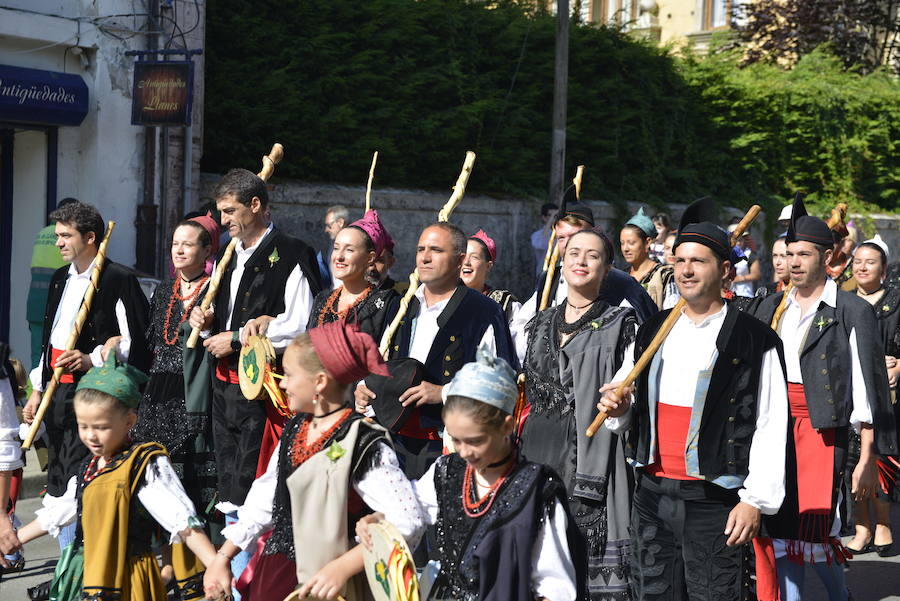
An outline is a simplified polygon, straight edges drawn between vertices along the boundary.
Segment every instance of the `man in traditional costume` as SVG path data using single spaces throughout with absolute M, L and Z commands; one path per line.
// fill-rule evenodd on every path
M 787 496 L 779 514 L 768 525 L 769 532 L 780 539 L 773 543 L 782 600 L 801 599 L 804 564 L 812 563 L 833 599 L 848 599 L 843 569 L 844 551 L 838 538 L 849 501 L 869 498 L 877 485 L 876 456 L 897 454 L 894 416 L 890 405 L 885 362 L 879 329 L 871 305 L 854 294 L 840 290 L 834 280 L 828 278 L 826 268 L 833 251 L 832 232 L 823 220 L 807 215 L 802 199 L 795 199 L 786 240 L 793 289 L 787 293 L 787 306 L 777 325 L 784 346 L 791 418 L 791 443 L 788 457 Z M 852 491 L 842 485 L 847 456 L 849 430 L 852 426 L 860 435 L 860 458 L 852 477 Z M 785 293 L 781 292 L 765 298 L 756 311 L 757 317 L 769 324 Z
M 632 551 L 631 569 L 635 598 L 644 601 L 746 599 L 748 544 L 759 529 L 760 514 L 774 514 L 780 506 L 784 495 L 784 470 L 788 409 L 779 338 L 764 324 L 722 301 L 721 286 L 730 271 L 728 234 L 702 217 L 713 208 L 703 200 L 684 211 L 675 247 L 677 284 L 686 306 L 665 341 L 636 382 L 633 401 L 628 390 L 621 400 L 614 392 L 670 313 L 666 310 L 642 324 L 633 349 L 611 383 L 604 386 L 600 407 L 611 416 L 604 424 L 613 431 L 626 434 L 626 457 L 638 470 L 631 525 Z
M 600 298 L 611 306 L 634 307 L 639 322 L 644 321 L 659 310 L 641 285 L 625 272 L 611 267 L 601 288 Z M 574 202 L 574 186 L 566 193 L 573 201 L 564 203 L 558 215 L 555 226 L 557 243 L 560 257 L 564 255 L 568 238 L 576 232 L 594 227 L 593 211 L 586 205 Z M 526 326 L 538 312 L 540 302 L 547 274 L 539 278 L 536 291 L 521 307 L 514 317 L 510 326 L 518 358 L 523 361 L 527 344 Z M 562 270 L 557 264 L 549 294 L 549 307 L 564 303 L 567 296 L 567 284 L 562 275 Z
M 95 295 L 86 320 L 73 350 L 64 350 L 90 281 L 100 243 L 105 233 L 105 222 L 95 207 L 74 201 L 50 213 L 50 220 L 55 222 L 56 244 L 67 265 L 55 271 L 50 281 L 47 304 L 44 314 L 44 330 L 40 363 L 29 373 L 33 391 L 23 411 L 24 420 L 30 424 L 41 401 L 42 392 L 48 384 L 57 365 L 64 366 L 64 371 L 44 418 L 49 442 L 47 496 L 60 497 L 66 492 L 66 484 L 89 452 L 80 440 L 72 405 L 76 384 L 91 367 L 102 366 L 104 359 L 104 347 L 110 339 L 121 337 L 116 352 L 119 358 L 142 368 L 149 364 L 149 348 L 145 336 L 148 320 L 148 303 L 136 277 L 124 267 L 107 258 L 104 263 Z M 58 539 L 61 550 L 71 542 L 75 528 L 65 528 Z
M 213 308 L 205 313 L 195 306 L 190 317 L 190 325 L 203 329 L 204 345 L 217 361 L 213 380 L 212 429 L 217 469 L 219 509 L 226 515 L 226 523 L 232 523 L 257 473 L 258 464 L 266 465 L 267 456 L 260 463 L 260 450 L 268 419 L 281 425 L 283 419 L 268 401 L 246 399 L 240 389 L 237 361 L 242 339 L 252 334 L 265 333 L 279 355 L 296 335 L 305 331 L 314 298 L 321 288 L 314 251 L 305 243 L 282 232 L 267 220 L 269 200 L 265 181 L 246 169 L 233 169 L 223 177 L 214 192 L 223 227 L 238 241 L 220 284 Z M 245 554 L 235 560 L 233 571 L 238 576 L 249 557 Z
M 460 271 L 466 252 L 466 237 L 459 228 L 446 222 L 438 222 L 425 228 L 419 238 L 416 261 L 421 283 L 389 348 L 389 359 L 414 359 L 420 367 L 421 381 L 400 393 L 399 402 L 409 409 L 401 421 L 392 426 L 392 437 L 405 472 L 409 478 L 419 478 L 441 453 L 441 409 L 444 387 L 464 364 L 473 361 L 479 344 L 485 344 L 494 354 L 517 366 L 506 319 L 497 303 L 463 284 L 460 279 Z M 377 395 L 365 383 L 356 389 L 357 410 L 364 411 Z M 375 401 L 375 415 L 379 418 L 379 401 Z

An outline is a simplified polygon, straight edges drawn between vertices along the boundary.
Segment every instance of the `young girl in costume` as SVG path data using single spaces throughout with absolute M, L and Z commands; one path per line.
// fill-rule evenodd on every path
M 151 549 L 151 539 L 159 524 L 168 532 L 170 543 L 183 542 L 206 564 L 215 558 L 215 549 L 201 529 L 194 507 L 177 477 L 164 448 L 157 443 L 132 444 L 128 434 L 137 419 L 136 408 L 140 399 L 139 386 L 148 378 L 131 365 L 119 365 L 112 352 L 103 366 L 90 369 L 79 381 L 73 403 L 80 438 L 91 453 L 68 483 L 63 497 L 45 497 L 43 508 L 38 510 L 36 519 L 17 532 L 22 544 L 48 533 L 56 537 L 62 527 L 78 520 L 75 540 L 63 552 L 57 565 L 51 590 L 51 600 L 67 601 L 76 599 L 138 601 L 165 601 L 166 595 L 155 556 Z
M 568 511 L 565 486 L 551 468 L 522 459 L 513 442 L 513 414 L 517 393 L 513 371 L 503 359 L 494 358 L 482 347 L 475 362 L 467 364 L 451 380 L 443 413 L 444 424 L 457 452 L 440 457 L 413 487 L 430 524 L 436 526 L 437 554 L 441 569 L 428 598 L 468 601 L 507 601 L 513 599 L 545 599 L 549 601 L 571 601 L 585 598 L 587 587 L 584 542 Z M 383 518 L 376 514 L 363 518 L 356 527 L 362 543 L 370 546 L 368 524 Z
M 256 554 L 236 585 L 244 601 L 281 601 L 300 583 L 299 598 L 335 599 L 338 594 L 351 601 L 367 598 L 361 547 L 353 543 L 353 525 L 363 515 L 372 511 L 382 511 L 414 547 L 423 531 L 423 521 L 411 486 L 400 467 L 385 430 L 351 410 L 350 386 L 371 373 L 389 375 L 373 339 L 354 324 L 338 321 L 324 324 L 298 336 L 286 350 L 283 361 L 285 376 L 280 385 L 287 393 L 291 409 L 298 412 L 285 427 L 265 474 L 254 482 L 238 515 L 238 521 L 222 530 L 226 540 L 213 564 L 206 570 L 205 583 L 210 592 L 229 588 L 231 580 L 230 559 L 242 549 L 257 549 Z M 269 531 L 271 535 L 256 546 L 257 539 Z

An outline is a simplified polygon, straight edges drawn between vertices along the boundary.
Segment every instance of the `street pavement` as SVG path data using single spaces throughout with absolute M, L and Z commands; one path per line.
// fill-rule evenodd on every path
M 894 538 L 897 543 L 890 557 L 882 558 L 873 553 L 858 556 L 851 561 L 847 573 L 847 581 L 855 601 L 900 601 L 900 505 L 894 504 L 891 515 Z M 0 601 L 27 601 L 27 589 L 51 578 L 55 564 L 59 556 L 59 550 L 55 539 L 45 536 L 30 543 L 25 547 L 26 561 L 25 569 L 20 573 L 4 576 L 0 584 Z M 40 489 L 34 484 L 42 477 L 32 456 L 24 478 L 32 483 L 24 491 L 31 496 L 20 500 L 17 509 L 18 515 L 23 524 L 31 521 L 40 504 L 35 491 Z M 827 601 L 828 597 L 815 574 L 807 569 L 805 601 Z

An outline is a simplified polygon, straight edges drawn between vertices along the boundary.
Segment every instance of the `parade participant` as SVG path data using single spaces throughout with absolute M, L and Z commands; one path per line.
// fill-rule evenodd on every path
M 738 239 L 736 246 L 742 256 L 742 260 L 737 262 L 733 265 L 735 269 L 735 275 L 732 281 L 731 289 L 735 295 L 740 297 L 751 298 L 755 296 L 755 284 L 760 278 L 760 268 L 759 261 L 755 258 L 753 249 L 749 244 L 750 233 L 745 231 Z M 735 231 L 737 224 L 733 224 L 728 227 L 728 233 L 731 234 Z
M 20 570 L 24 567 L 24 560 L 18 551 L 20 547 L 14 528 L 14 514 L 7 509 L 12 499 L 12 483 L 14 472 L 21 469 L 24 464 L 18 440 L 19 430 L 19 422 L 16 412 L 16 395 L 14 391 L 18 388 L 15 372 L 9 357 L 9 346 L 4 342 L 0 342 L 0 576 L 11 571 Z
M 626 273 L 615 268 L 610 268 L 600 290 L 600 299 L 611 305 L 634 308 L 639 322 L 644 321 L 659 310 L 642 286 Z M 555 224 L 556 237 L 560 257 L 564 256 L 569 237 L 582 230 L 594 227 L 593 211 L 588 206 L 575 202 L 567 202 L 563 213 Z M 540 278 L 536 292 L 522 305 L 510 325 L 516 345 L 516 352 L 520 362 L 524 360 L 527 343 L 526 326 L 539 311 L 539 307 L 546 278 Z M 557 269 L 549 290 L 548 307 L 563 304 L 567 296 L 567 285 L 561 269 Z
M 853 254 L 858 238 L 858 229 L 851 223 L 844 224 L 840 222 L 836 227 L 832 228 L 834 232 L 834 243 L 832 257 L 825 268 L 829 277 L 834 279 L 840 289 L 854 292 L 857 288 L 856 283 L 851 281 L 853 276 L 852 268 Z
M 428 523 L 437 527 L 436 545 L 441 570 L 431 590 L 430 599 L 478 599 L 484 601 L 518 599 L 544 599 L 552 601 L 568 601 L 583 598 L 585 572 L 583 540 L 569 511 L 565 486 L 549 467 L 523 459 L 513 441 L 513 412 L 518 392 L 510 365 L 481 348 L 476 361 L 462 366 L 448 386 L 448 396 L 442 414 L 456 452 L 439 458 L 413 486 Z M 375 513 L 362 519 L 356 527 L 363 545 L 371 546 L 368 525 L 385 517 Z
M 666 264 L 665 257 L 665 244 L 666 240 L 672 232 L 671 227 L 671 222 L 668 214 L 664 213 L 657 213 L 652 218 L 652 222 L 655 232 L 654 239 L 650 246 L 650 255 L 653 260 L 662 264 Z
M 546 203 L 541 206 L 540 215 L 542 226 L 531 234 L 531 244 L 535 258 L 536 274 L 540 274 L 542 270 L 545 256 L 553 228 L 554 217 L 558 209 L 557 205 L 550 203 Z
M 121 336 L 117 352 L 118 357 L 140 367 L 146 366 L 149 361 L 145 332 L 147 327 L 148 303 L 136 277 L 120 265 L 108 259 L 104 262 L 97 289 L 85 323 L 73 350 L 64 350 L 91 279 L 105 225 L 100 213 L 91 205 L 75 202 L 55 210 L 49 217 L 55 224 L 57 244 L 62 257 L 69 265 L 58 269 L 51 279 L 44 319 L 45 328 L 40 362 L 30 373 L 33 392 L 23 411 L 25 422 L 31 423 L 41 401 L 42 392 L 51 379 L 54 368 L 59 365 L 65 369 L 44 419 L 49 442 L 48 457 L 47 496 L 60 497 L 66 490 L 66 485 L 88 453 L 88 449 L 80 441 L 72 404 L 76 383 L 87 370 L 103 364 L 102 350 L 110 339 Z M 61 550 L 70 542 L 75 530 L 67 527 L 58 539 Z
M 613 306 L 602 300 L 601 287 L 611 266 L 613 244 L 597 230 L 582 230 L 569 237 L 561 268 L 568 286 L 565 302 L 542 311 L 527 327 L 528 345 L 525 357 L 526 393 L 531 408 L 522 433 L 522 452 L 528 460 L 547 465 L 561 476 L 572 506 L 575 524 L 587 540 L 588 589 L 592 600 L 615 600 L 627 598 L 629 541 L 628 530 L 633 478 L 625 461 L 624 445 L 620 437 L 608 431 L 602 431 L 593 439 L 584 434 L 592 420 L 599 387 L 612 378 L 635 334 L 636 320 L 633 309 Z
M 480 228 L 477 233 L 469 237 L 467 244 L 467 249 L 461 272 L 461 280 L 468 287 L 484 294 L 499 304 L 509 322 L 521 305 L 513 294 L 507 290 L 494 289 L 488 285 L 487 280 L 496 260 L 497 254 L 496 243 Z
M 630 274 L 647 292 L 660 310 L 673 307 L 678 298 L 677 288 L 674 282 L 673 269 L 668 265 L 662 264 L 652 259 L 650 251 L 651 245 L 657 234 L 657 229 L 652 220 L 644 215 L 642 207 L 628 220 L 620 233 L 620 246 L 623 257 L 630 267 Z
M 333 243 L 337 235 L 346 225 L 349 218 L 349 213 L 346 207 L 342 205 L 333 205 L 327 209 L 324 219 L 324 231 L 328 237 L 328 246 L 324 252 L 320 251 L 316 255 L 317 262 L 320 274 L 320 278 L 324 289 L 329 289 L 336 285 L 333 274 L 331 272 L 331 256 L 333 249 Z
M 157 443 L 132 443 L 128 434 L 138 418 L 135 411 L 140 399 L 139 387 L 148 377 L 132 366 L 119 364 L 112 352 L 102 366 L 93 368 L 80 379 L 74 399 L 74 408 L 80 439 L 90 453 L 66 485 L 65 494 L 59 497 L 46 496 L 35 520 L 17 531 L 22 544 L 48 533 L 57 537 L 64 525 L 77 522 L 78 529 L 74 542 L 65 548 L 57 564 L 50 596 L 60 601 L 87 599 L 127 599 L 133 601 L 165 600 L 165 592 L 151 543 L 157 524 L 167 531 L 169 543 L 183 542 L 206 564 L 212 563 L 216 551 L 203 532 L 193 504 L 186 494 L 162 446 Z
M 236 508 L 242 504 L 257 471 L 263 438 L 270 420 L 277 428 L 284 420 L 266 401 L 245 399 L 240 389 L 237 364 L 240 348 L 250 335 L 265 334 L 278 353 L 297 335 L 305 330 L 314 297 L 321 289 L 313 251 L 309 246 L 275 228 L 267 218 L 269 199 L 265 182 L 261 177 L 245 169 L 232 169 L 221 180 L 213 193 L 222 224 L 237 242 L 233 258 L 229 261 L 214 301 L 214 310 L 203 312 L 198 305 L 191 310 L 189 321 L 191 327 L 203 329 L 204 347 L 217 360 L 212 385 L 211 421 L 217 472 L 218 509 L 225 514 L 227 523 L 236 519 Z M 235 572 L 239 573 L 248 556 L 240 556 L 235 565 Z
M 858 287 L 856 293 L 875 308 L 884 349 L 889 385 L 895 399 L 900 368 L 896 359 L 900 354 L 900 287 L 885 285 L 884 278 L 889 255 L 888 246 L 877 236 L 857 246 L 853 259 L 853 277 Z M 871 500 L 871 507 L 874 511 L 874 521 L 868 500 L 857 501 L 852 508 L 855 525 L 855 537 L 845 545 L 854 555 L 874 551 L 883 557 L 889 555 L 893 542 L 890 519 L 890 501 L 900 496 L 897 486 L 897 480 L 900 464 L 897 456 L 882 456 L 877 459 L 880 484 L 876 489 L 876 494 Z M 860 436 L 851 430 L 847 467 L 845 471 L 845 489 L 853 488 L 849 477 L 854 471 L 859 459 L 860 447 Z M 900 412 L 895 401 L 892 405 L 896 420 L 900 421 Z
M 307 330 L 329 322 L 340 320 L 358 324 L 361 330 L 378 341 L 389 321 L 390 311 L 396 309 L 395 300 L 398 296 L 392 285 L 382 279 L 375 264 L 387 251 L 388 244 L 393 245 L 393 241 L 374 210 L 369 210 L 363 218 L 342 229 L 336 236 L 331 256 L 331 272 L 340 283 L 332 290 L 325 290 L 316 295 L 307 326 Z
M 31 367 L 39 365 L 41 356 L 44 324 L 43 319 L 46 306 L 50 281 L 55 271 L 67 263 L 62 258 L 56 244 L 55 223 L 51 223 L 40 230 L 35 237 L 31 262 L 31 280 L 26 303 L 26 317 L 31 335 Z M 76 202 L 75 198 L 64 198 L 57 203 L 57 208 Z
M 777 512 L 784 495 L 784 467 L 788 412 L 780 346 L 777 336 L 766 325 L 726 304 L 721 297 L 722 283 L 729 271 L 730 243 L 725 231 L 704 219 L 713 207 L 702 200 L 686 209 L 675 246 L 676 279 L 686 307 L 646 370 L 620 399 L 615 392 L 669 314 L 659 313 L 640 327 L 635 344 L 612 382 L 600 388 L 603 397 L 597 407 L 609 415 L 605 427 L 626 435 L 626 455 L 638 474 L 631 520 L 631 570 L 635 598 L 642 601 L 744 599 L 749 578 L 745 578 L 750 552 L 747 544 L 757 533 L 761 515 Z
M 424 526 L 412 487 L 400 469 L 386 430 L 352 411 L 350 386 L 370 373 L 388 374 L 374 341 L 357 326 L 341 321 L 324 324 L 298 336 L 286 350 L 283 363 L 286 375 L 279 386 L 287 392 L 289 405 L 298 414 L 285 425 L 279 446 L 270 460 L 266 473 L 254 482 L 235 523 L 222 530 L 226 540 L 205 575 L 209 598 L 215 599 L 217 590 L 228 590 L 232 578 L 228 560 L 240 550 L 252 548 L 261 535 L 271 531 L 238 583 L 238 588 L 248 601 L 281 601 L 300 583 L 299 597 L 332 598 L 339 594 L 349 601 L 366 599 L 362 548 L 353 544 L 352 524 L 371 511 L 381 511 L 414 546 Z
M 841 290 L 825 273 L 833 251 L 832 232 L 824 221 L 808 215 L 800 196 L 794 200 L 786 242 L 793 289 L 764 298 L 754 314 L 768 324 L 786 293 L 787 306 L 777 325 L 784 347 L 791 415 L 792 450 L 788 457 L 787 496 L 779 514 L 769 521 L 768 528 L 777 539 L 773 545 L 782 600 L 802 599 L 804 564 L 811 563 L 824 584 L 831 600 L 848 599 L 843 570 L 844 552 L 838 537 L 848 511 L 841 504 L 870 497 L 877 486 L 876 454 L 897 455 L 896 425 L 890 408 L 883 345 L 861 342 L 880 340 L 877 323 L 870 305 L 856 295 Z M 853 471 L 851 489 L 843 490 L 842 477 L 846 464 L 849 429 L 857 430 L 861 439 L 860 461 Z
M 403 406 L 413 408 L 392 436 L 404 470 L 409 478 L 419 478 L 442 452 L 440 406 L 443 402 L 442 389 L 465 363 L 473 361 L 479 344 L 487 344 L 492 351 L 512 364 L 517 365 L 507 323 L 499 305 L 482 294 L 467 287 L 460 281 L 460 272 L 467 245 L 466 238 L 459 228 L 446 222 L 438 222 L 424 228 L 418 242 L 416 263 L 421 283 L 410 303 L 408 311 L 391 345 L 389 359 L 411 359 L 421 365 L 422 382 L 403 391 L 398 400 Z M 356 390 L 356 411 L 365 411 L 377 396 L 364 382 Z M 376 401 L 375 412 L 377 418 L 378 410 Z
M 153 360 L 149 370 L 150 378 L 143 395 L 133 437 L 140 442 L 157 442 L 166 448 L 176 472 L 183 483 L 191 500 L 201 511 L 215 501 L 216 493 L 216 470 L 209 416 L 211 407 L 210 366 L 205 349 L 184 349 L 184 338 L 189 331 L 185 322 L 192 309 L 204 296 L 208 279 L 205 270 L 208 259 L 218 252 L 220 229 L 209 214 L 182 221 L 175 229 L 170 251 L 176 277 L 165 280 L 158 285 L 151 301 L 150 326 L 146 337 L 152 346 Z M 183 545 L 173 545 L 172 566 L 181 598 L 185 601 L 203 596 L 202 579 L 202 566 Z
M 674 266 L 675 258 L 673 251 L 673 247 L 677 236 L 677 232 L 670 232 L 666 237 L 663 246 L 663 263 L 665 264 Z
M 781 235 L 773 242 L 771 254 L 773 271 L 773 281 L 764 285 L 757 289 L 756 296 L 766 296 L 776 293 L 781 292 L 790 281 L 790 271 L 787 260 L 785 236 Z

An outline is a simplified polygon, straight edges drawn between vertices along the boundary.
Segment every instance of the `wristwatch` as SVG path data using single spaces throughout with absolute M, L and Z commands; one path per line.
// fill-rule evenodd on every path
M 231 348 L 233 352 L 238 352 L 241 350 L 242 346 L 239 335 L 239 331 L 233 331 L 232 334 Z

